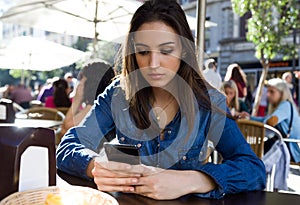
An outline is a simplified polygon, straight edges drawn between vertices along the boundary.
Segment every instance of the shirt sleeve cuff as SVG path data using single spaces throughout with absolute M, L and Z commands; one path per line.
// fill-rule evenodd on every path
M 210 198 L 219 199 L 224 197 L 225 196 L 226 184 L 225 177 L 220 170 L 220 167 L 217 168 L 216 166 L 217 166 L 216 164 L 208 163 L 204 165 L 200 166 L 198 170 L 206 174 L 212 178 L 215 182 L 217 185 L 216 189 L 213 190 L 207 193 L 198 193 L 194 195 L 204 198 Z M 219 171 L 216 171 L 217 170 Z

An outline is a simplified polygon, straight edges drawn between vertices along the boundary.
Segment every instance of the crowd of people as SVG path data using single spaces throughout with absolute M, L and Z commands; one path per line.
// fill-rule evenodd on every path
M 252 94 L 250 90 L 250 98 L 248 97 L 249 90 L 247 90 L 247 79 L 245 74 L 242 69 L 238 64 L 234 63 L 229 65 L 225 76 L 223 82 L 221 81 L 220 91 L 226 95 L 226 100 L 227 106 L 232 116 L 237 119 L 244 118 L 262 122 L 272 126 L 279 130 L 283 137 L 288 137 L 292 139 L 300 139 L 300 122 L 299 111 L 296 90 L 292 83 L 293 77 L 298 78 L 298 72 L 295 72 L 295 76 L 290 72 L 284 72 L 280 78 L 267 79 L 264 86 L 263 84 L 261 100 L 258 111 L 255 115 L 251 115 L 251 111 L 253 107 L 254 100 L 257 90 L 256 88 Z M 300 162 L 300 149 L 298 143 L 287 143 L 287 145 L 291 155 L 291 160 L 295 162 Z M 216 82 L 210 81 L 205 74 L 207 69 L 211 69 L 208 65 L 204 71 L 204 77 L 218 89 L 220 82 Z M 206 66 L 215 61 L 208 58 Z M 215 75 L 219 75 L 214 68 Z

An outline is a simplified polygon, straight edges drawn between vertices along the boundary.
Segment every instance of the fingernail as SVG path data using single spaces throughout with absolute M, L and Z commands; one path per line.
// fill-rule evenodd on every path
M 131 192 L 134 192 L 134 187 L 132 187 L 128 190 Z
M 139 181 L 135 178 L 131 180 L 133 183 L 137 183 Z

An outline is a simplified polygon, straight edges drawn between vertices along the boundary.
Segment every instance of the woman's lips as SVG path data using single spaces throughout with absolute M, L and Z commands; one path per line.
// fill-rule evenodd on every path
M 164 75 L 165 74 L 148 74 L 149 77 L 154 80 L 158 80 L 162 78 Z

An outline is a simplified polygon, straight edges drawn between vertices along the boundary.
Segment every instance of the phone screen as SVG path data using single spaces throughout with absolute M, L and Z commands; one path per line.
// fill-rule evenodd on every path
M 141 163 L 140 160 L 139 150 L 137 146 L 133 145 L 123 144 L 116 144 L 104 143 L 104 147 L 107 157 L 109 161 L 113 161 L 118 162 L 125 163 L 133 165 L 136 165 Z

